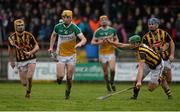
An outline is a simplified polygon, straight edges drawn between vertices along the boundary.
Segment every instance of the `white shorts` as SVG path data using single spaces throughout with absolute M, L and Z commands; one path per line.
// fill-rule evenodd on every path
M 159 83 L 158 80 L 160 76 L 161 75 L 164 68 L 164 62 L 162 59 L 162 62 L 155 68 L 157 69 L 150 69 L 148 65 L 146 64 L 145 63 L 143 75 L 145 77 L 148 75 L 150 75 L 150 82 L 153 83 L 158 84 Z
M 171 69 L 172 66 L 170 60 L 166 60 L 166 62 L 164 59 L 164 69 Z
M 33 59 L 29 60 L 20 62 L 16 62 L 16 65 L 17 69 L 24 71 L 27 71 L 28 69 L 28 64 L 32 64 L 36 63 L 36 59 Z
M 73 56 L 57 56 L 57 58 L 58 62 L 64 64 L 68 64 L 75 65 L 76 63 L 76 55 L 71 55 Z
M 99 59 L 103 64 L 108 62 L 109 61 L 113 59 L 115 59 L 115 55 L 113 54 L 109 54 L 105 55 L 100 55 Z

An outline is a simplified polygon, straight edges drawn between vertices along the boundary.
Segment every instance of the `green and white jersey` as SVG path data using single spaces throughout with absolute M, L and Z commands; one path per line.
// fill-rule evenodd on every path
M 78 26 L 73 23 L 72 23 L 68 26 L 67 27 L 63 24 L 65 23 L 60 23 L 56 25 L 54 29 L 55 33 L 58 34 L 58 48 L 57 48 L 59 52 L 58 54 L 61 56 L 70 56 L 76 53 L 75 44 L 76 46 L 76 39 L 77 35 L 79 37 L 83 35 L 81 31 Z
M 113 28 L 108 26 L 106 29 L 105 29 L 101 27 L 96 30 L 94 34 L 94 38 L 100 39 L 109 38 L 114 38 L 117 34 L 117 33 L 116 29 Z M 104 54 L 113 54 L 115 51 L 114 47 L 110 44 L 107 42 L 105 42 L 101 44 L 99 50 L 99 54 L 103 55 Z

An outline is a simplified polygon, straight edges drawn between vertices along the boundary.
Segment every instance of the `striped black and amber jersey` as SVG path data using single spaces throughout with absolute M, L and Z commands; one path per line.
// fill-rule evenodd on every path
M 163 60 L 168 60 L 170 55 L 170 51 L 169 44 L 172 39 L 169 34 L 165 31 L 161 29 L 158 29 L 154 32 L 150 32 L 150 31 L 144 35 L 144 37 L 142 39 L 142 43 L 146 44 L 147 45 L 151 48 L 161 56 Z
M 149 67 L 149 68 L 153 69 L 157 68 L 155 67 L 161 63 L 161 57 L 158 55 L 159 54 L 154 51 L 148 46 L 144 44 L 141 44 L 138 49 L 137 51 L 138 61 L 142 61 L 146 63 Z
M 32 56 L 28 56 L 23 52 L 26 51 L 28 52 L 32 50 L 37 42 L 32 34 L 26 31 L 24 31 L 21 35 L 16 32 L 15 32 L 11 35 L 8 37 L 9 41 L 9 46 L 10 48 L 14 48 L 15 49 L 16 59 L 17 62 L 24 61 L 36 58 L 35 54 L 30 55 Z

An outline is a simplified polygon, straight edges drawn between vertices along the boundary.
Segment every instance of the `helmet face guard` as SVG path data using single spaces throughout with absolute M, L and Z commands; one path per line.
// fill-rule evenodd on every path
M 154 25 L 156 25 L 154 24 L 159 25 L 160 24 L 160 20 L 157 18 L 150 18 L 148 21 L 148 25 L 151 25 L 149 24 Z
M 24 31 L 25 29 L 25 25 L 24 20 L 20 19 L 18 19 L 14 21 L 14 27 L 15 31 L 19 32 L 20 33 Z
M 128 41 L 129 41 L 129 42 L 132 46 L 131 50 L 132 49 L 134 49 L 138 48 L 139 45 L 141 41 L 141 37 L 138 35 L 134 35 L 130 37 Z
M 150 31 L 155 31 L 158 27 L 160 23 L 160 20 L 156 18 L 150 18 L 148 21 L 148 27 Z
M 70 24 L 71 23 L 73 14 L 71 10 L 64 10 L 61 15 L 64 23 L 66 24 Z
M 100 16 L 99 20 L 101 25 L 104 26 L 109 25 L 109 20 L 107 16 L 105 15 L 101 16 Z

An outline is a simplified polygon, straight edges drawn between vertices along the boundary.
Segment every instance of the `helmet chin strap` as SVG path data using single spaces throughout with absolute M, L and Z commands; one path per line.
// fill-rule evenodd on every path
M 21 33 L 25 30 L 23 29 L 21 29 L 17 30 L 17 29 L 15 30 L 19 33 Z
M 158 24 L 154 30 L 150 30 L 149 28 L 149 31 L 154 32 L 158 29 Z
M 22 33 L 24 31 L 18 31 L 18 33 Z
M 66 27 L 70 25 L 71 23 L 72 22 L 66 23 L 68 22 L 63 22 Z
M 157 30 L 150 30 L 148 31 L 154 32 Z
M 19 34 L 17 35 L 21 35 L 24 31 L 25 30 L 21 31 L 17 31 L 17 30 L 15 31 Z
M 149 31 L 154 32 L 158 29 L 157 28 L 153 30 L 149 30 Z
M 109 25 L 102 25 L 102 27 L 107 27 Z
M 130 44 L 132 45 L 131 49 L 137 49 L 139 47 L 140 43 L 133 43 L 135 44 Z

